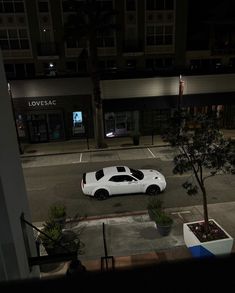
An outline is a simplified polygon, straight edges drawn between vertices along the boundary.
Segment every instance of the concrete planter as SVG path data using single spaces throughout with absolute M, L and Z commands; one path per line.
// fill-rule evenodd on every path
M 223 239 L 216 240 L 204 242 L 201 242 L 187 225 L 200 222 L 204 222 L 202 221 L 197 221 L 183 224 L 183 232 L 184 240 L 186 245 L 189 249 L 193 257 L 201 258 L 202 257 L 209 257 L 226 255 L 230 254 L 232 249 L 233 243 L 233 238 L 217 223 L 214 219 L 210 219 L 210 221 L 213 221 L 227 236 L 227 238 Z

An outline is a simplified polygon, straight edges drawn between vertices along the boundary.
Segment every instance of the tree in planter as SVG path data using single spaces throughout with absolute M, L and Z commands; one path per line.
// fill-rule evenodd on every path
M 206 186 L 206 181 L 211 177 L 221 174 L 230 173 L 234 174 L 234 153 L 232 150 L 231 140 L 223 138 L 223 135 L 219 129 L 219 120 L 216 115 L 216 113 L 191 115 L 186 113 L 183 109 L 175 112 L 165 132 L 163 139 L 169 142 L 173 147 L 177 147 L 179 152 L 174 158 L 174 165 L 173 173 L 180 174 L 191 172 L 190 176 L 183 184 L 184 187 L 189 195 L 197 194 L 200 190 L 202 195 L 203 203 L 204 222 L 200 226 L 196 228 L 198 235 L 202 241 L 208 241 L 223 238 L 223 233 L 216 228 L 208 219 L 207 193 Z
M 112 9 L 105 10 L 100 6 L 101 2 L 94 0 L 87 0 L 81 1 L 69 0 L 69 6 L 72 13 L 69 15 L 65 25 L 65 38 L 69 41 L 76 41 L 81 44 L 81 42 L 85 43 L 83 51 L 83 58 L 87 58 L 90 76 L 93 84 L 93 95 L 95 111 L 95 123 L 94 127 L 95 133 L 96 147 L 99 148 L 107 147 L 104 141 L 103 121 L 102 112 L 102 103 L 100 85 L 100 80 L 98 68 L 98 39 L 103 40 L 105 36 L 107 36 L 117 27 L 111 22 L 116 12 Z M 106 38 L 112 42 L 112 37 Z

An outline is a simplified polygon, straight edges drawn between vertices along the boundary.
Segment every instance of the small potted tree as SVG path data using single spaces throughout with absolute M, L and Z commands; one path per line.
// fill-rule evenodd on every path
M 54 254 L 70 252 L 76 252 L 80 254 L 82 253 L 83 244 L 80 240 L 78 236 L 73 230 L 69 229 L 65 229 L 66 207 L 61 204 L 54 204 L 49 207 L 48 219 L 43 226 L 42 233 L 39 235 L 39 239 L 48 254 Z
M 59 223 L 60 225 L 64 225 L 66 220 L 66 209 L 65 205 L 60 203 L 56 203 L 56 204 L 51 205 L 49 209 L 49 219 L 52 221 Z
M 193 256 L 198 257 L 217 255 L 224 255 L 230 253 L 233 245 L 233 238 L 213 219 L 209 219 L 208 213 L 207 194 L 206 183 L 209 178 L 226 173 L 234 174 L 234 166 L 235 162 L 234 155 L 232 148 L 231 140 L 225 139 L 219 129 L 219 120 L 216 113 L 191 115 L 182 110 L 175 112 L 166 130 L 164 138 L 174 147 L 178 148 L 178 152 L 174 158 L 174 165 L 173 173 L 178 174 L 189 174 L 188 178 L 182 185 L 190 196 L 201 192 L 204 218 L 203 220 L 189 223 L 184 223 L 183 229 L 185 244 L 190 250 Z
M 171 217 L 162 206 L 162 202 L 160 199 L 154 198 L 150 200 L 148 204 L 148 210 L 150 219 L 156 223 L 156 226 L 158 231 L 162 236 L 166 236 L 169 235 L 170 232 L 173 224 L 173 220 Z

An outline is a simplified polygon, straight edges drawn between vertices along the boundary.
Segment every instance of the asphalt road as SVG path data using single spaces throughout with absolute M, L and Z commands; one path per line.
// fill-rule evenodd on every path
M 30 208 L 33 222 L 44 221 L 47 216 L 49 206 L 56 202 L 63 202 L 66 206 L 68 216 L 72 217 L 77 216 L 92 216 L 145 210 L 150 196 L 142 194 L 115 196 L 103 201 L 99 201 L 84 195 L 81 190 L 80 183 L 83 173 L 89 171 L 97 170 L 105 166 L 118 165 L 126 165 L 133 168 L 150 168 L 157 169 L 165 175 L 167 183 L 167 188 L 165 192 L 159 195 L 159 198 L 163 199 L 165 207 L 180 207 L 201 204 L 201 195 L 192 196 L 188 196 L 186 192 L 181 185 L 185 181 L 186 176 L 173 175 L 172 170 L 172 162 L 154 158 L 146 159 L 120 160 L 97 162 L 64 164 L 53 166 L 46 166 L 34 168 L 29 167 L 23 169 L 24 173 Z M 234 186 L 235 188 L 234 178 L 230 175 L 220 176 L 211 178 L 207 181 L 208 191 L 208 203 L 214 203 L 219 202 L 234 201 Z

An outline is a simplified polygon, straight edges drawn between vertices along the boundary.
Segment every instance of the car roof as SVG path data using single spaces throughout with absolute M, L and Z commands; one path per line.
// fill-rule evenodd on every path
M 107 167 L 103 168 L 103 171 L 105 176 L 109 175 L 113 175 L 130 173 L 130 171 L 129 167 L 125 166 L 109 166 L 111 167 Z

